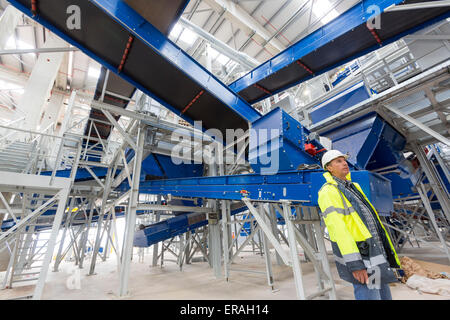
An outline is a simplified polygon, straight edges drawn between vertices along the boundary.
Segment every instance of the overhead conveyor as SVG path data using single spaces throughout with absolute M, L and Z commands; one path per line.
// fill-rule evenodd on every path
M 113 73 L 153 98 L 190 123 L 200 119 L 204 130 L 216 127 L 223 133 L 228 129 L 253 129 L 271 133 L 271 137 L 249 134 L 248 159 L 254 174 L 215 176 L 218 171 L 209 166 L 210 177 L 199 177 L 204 168 L 182 166 L 189 178 L 172 177 L 163 163 L 169 158 L 154 157 L 152 163 L 146 163 L 143 147 L 148 145 L 146 122 L 141 120 L 136 142 L 126 139 L 134 150 L 126 155 L 125 169 L 133 152 L 136 152 L 132 175 L 119 179 L 108 169 L 104 183 L 97 181 L 101 185 L 103 205 L 99 212 L 97 235 L 90 271 L 92 275 L 101 238 L 100 229 L 105 215 L 108 196 L 119 191 L 122 195 L 110 205 L 112 209 L 125 198 L 129 199 L 126 213 L 127 223 L 120 269 L 120 296 L 127 294 L 133 239 L 144 247 L 208 224 L 214 242 L 220 241 L 220 221 L 225 231 L 232 213 L 231 201 L 235 200 L 245 205 L 255 218 L 265 237 L 264 251 L 268 253 L 267 238 L 284 262 L 293 267 L 298 298 L 305 298 L 301 283 L 301 272 L 298 259 L 297 242 L 302 245 L 318 272 L 321 289 L 310 298 L 330 291 L 330 298 L 336 297 L 323 241 L 317 205 L 317 192 L 325 181 L 320 168 L 320 153 L 325 150 L 317 134 L 308 130 L 278 107 L 262 117 L 245 99 L 217 79 L 174 44 L 150 20 L 137 4 L 149 4 L 145 1 L 89 0 L 10 0 L 15 6 L 55 33 L 83 51 Z M 352 9 L 354 16 L 339 18 L 327 26 L 336 30 L 332 35 L 316 34 L 315 50 L 309 51 L 311 60 L 295 57 L 304 47 L 291 47 L 292 55 L 281 61 L 274 60 L 272 65 L 301 68 L 285 73 L 273 73 L 287 88 L 294 80 L 289 76 L 297 76 L 303 72 L 308 78 L 359 54 L 369 51 L 400 36 L 446 15 L 442 8 L 431 9 L 420 17 L 412 15 L 410 21 L 390 21 L 396 33 L 379 33 L 369 30 L 369 39 L 363 39 L 361 47 L 356 49 L 346 43 L 366 36 L 365 24 L 357 19 L 366 17 L 366 6 L 377 3 L 383 9 L 400 1 L 362 1 L 359 13 Z M 363 169 L 351 173 L 354 180 L 358 182 L 381 215 L 389 215 L 393 209 L 391 182 L 381 175 L 367 171 L 371 160 L 368 154 L 379 148 L 381 154 L 389 147 L 382 139 L 398 136 L 398 145 L 402 144 L 402 138 L 377 117 L 359 126 L 362 133 L 359 138 L 343 129 L 335 134 L 338 139 L 355 147 L 355 155 L 367 147 L 369 153 L 353 162 L 352 168 Z M 179 198 L 223 200 L 221 209 L 213 202 L 182 206 L 182 214 L 177 215 L 180 206 L 166 206 L 176 217 L 147 227 L 135 233 L 135 219 L 140 210 L 165 211 L 159 203 L 154 206 L 139 201 L 139 193 Z M 288 228 L 289 258 L 266 221 L 265 204 L 277 207 Z M 320 254 L 307 243 L 293 226 L 293 222 L 313 225 Z M 79 6 L 82 23 L 80 29 L 71 29 L 67 24 L 67 6 Z M 255 88 L 269 95 L 278 90 L 255 82 Z M 212 263 L 217 271 L 221 266 L 220 253 Z M 220 249 L 220 245 L 210 243 L 209 250 L 214 246 L 213 257 Z M 223 232 L 224 249 L 228 246 L 228 232 Z M 225 275 L 228 271 L 228 255 L 224 254 Z M 309 220 L 299 214 L 303 210 L 310 212 Z M 337 21 L 344 24 L 340 29 L 332 24 Z M 396 156 L 402 150 L 392 149 L 392 155 Z M 269 255 L 266 254 L 266 266 L 270 266 Z M 263 158 L 272 160 L 268 167 Z M 270 72 L 261 77 L 271 78 Z M 154 180 L 162 175 L 164 179 Z
M 141 14 L 135 11 L 130 4 L 134 1 L 104 0 L 62 0 L 57 2 L 46 0 L 37 1 L 15 0 L 11 3 L 57 34 L 80 49 L 116 74 L 154 98 L 162 104 L 191 123 L 195 120 L 203 120 L 203 129 L 216 128 L 224 133 L 228 129 L 247 129 L 250 125 L 257 130 L 275 131 L 279 134 L 264 141 L 254 136 L 249 139 L 249 159 L 254 170 L 260 179 L 266 174 L 278 176 L 277 172 L 286 172 L 297 169 L 304 164 L 312 165 L 319 163 L 319 153 L 324 150 L 317 137 L 280 109 L 275 109 L 263 117 L 243 99 L 213 76 L 173 43 Z M 307 60 L 298 61 L 297 56 L 308 51 L 313 59 L 320 60 L 325 65 L 325 59 L 319 59 L 323 48 L 328 56 L 342 63 L 343 55 L 353 56 L 373 49 L 373 39 L 365 43 L 364 50 L 356 51 L 343 40 L 356 39 L 365 32 L 366 24 L 360 21 L 366 21 L 370 16 L 366 9 L 376 3 L 382 11 L 391 5 L 401 1 L 363 1 L 318 31 L 308 36 L 309 46 L 301 47 L 299 42 L 270 62 L 273 71 L 290 61 L 291 65 L 300 63 L 303 70 L 314 75 L 316 68 Z M 390 13 L 381 17 L 383 27 L 390 30 L 380 29 L 378 36 L 382 41 L 391 41 L 405 32 L 409 32 L 448 14 L 447 9 L 439 7 L 427 9 L 419 18 L 413 11 L 408 11 L 411 17 L 405 21 L 402 11 L 391 13 L 397 15 L 398 21 L 394 23 L 394 17 Z M 81 29 L 70 29 L 67 24 L 67 8 L 71 5 L 79 6 L 82 18 Z M 261 156 L 272 156 L 277 155 L 277 165 L 273 172 L 267 172 L 261 163 Z M 278 195 L 272 200 L 287 199 L 299 201 L 309 197 L 309 193 L 299 193 L 294 196 Z M 320 186 L 323 182 L 323 177 L 309 183 Z M 302 182 L 309 174 L 304 171 L 299 173 Z M 288 75 L 281 73 L 273 74 L 290 81 Z M 211 181 L 216 178 L 205 178 L 205 181 Z M 269 200 L 264 197 L 258 197 L 258 200 Z
M 10 3 L 40 23 L 68 42 L 77 47 L 92 58 L 136 87 L 190 123 L 200 119 L 204 129 L 217 128 L 225 135 L 226 129 L 248 129 L 248 123 L 260 118 L 260 114 L 245 101 L 217 79 L 174 44 L 154 26 L 123 1 L 115 0 L 63 0 L 57 1 L 43 0 L 37 1 L 25 0 L 14 0 Z M 68 28 L 67 21 L 68 17 L 67 8 L 72 5 L 79 6 L 82 21 L 80 30 Z
M 321 152 L 325 150 L 316 136 L 278 107 L 263 117 L 243 99 L 217 79 L 164 36 L 161 32 L 123 1 L 115 0 L 79 0 L 75 1 L 63 0 L 56 2 L 44 0 L 34 2 L 22 0 L 10 1 L 18 8 L 84 52 L 115 73 L 191 123 L 195 120 L 202 120 L 204 129 L 215 128 L 225 133 L 227 129 L 248 129 L 250 124 L 257 131 L 270 132 L 271 136 L 250 135 L 249 150 L 249 160 L 256 174 L 234 178 L 242 180 L 242 184 L 229 183 L 233 178 L 226 177 L 226 181 L 220 181 L 221 177 L 207 177 L 193 181 L 194 188 L 186 196 L 222 199 L 240 199 L 246 196 L 239 192 L 246 186 L 250 189 L 251 199 L 259 201 L 276 201 L 288 199 L 312 206 L 318 205 L 311 197 L 316 197 L 317 190 L 325 182 L 319 169 L 313 177 L 307 169 L 294 174 L 293 183 L 283 187 L 289 182 L 285 180 L 288 171 L 297 170 L 304 164 L 318 166 Z M 82 17 L 81 30 L 70 30 L 66 23 L 67 15 L 66 10 L 69 5 L 79 6 Z M 375 195 L 380 190 L 387 190 L 383 183 L 375 183 L 376 175 L 368 173 L 363 179 L 370 186 L 366 189 Z M 194 186 L 203 184 L 213 189 L 215 184 L 219 188 L 225 188 L 226 198 L 212 192 L 208 195 L 198 195 L 199 189 Z M 143 185 L 147 182 L 141 182 L 141 192 L 157 193 L 172 193 L 168 188 L 158 191 Z M 171 182 L 165 180 L 168 184 L 183 185 L 186 181 L 179 180 Z M 262 158 L 273 159 L 269 168 Z M 124 181 L 124 188 L 129 188 L 128 181 Z M 254 180 L 256 184 L 252 183 L 246 179 Z M 389 192 L 386 199 L 389 203 Z
M 261 203 L 279 203 L 285 201 L 305 208 L 318 207 L 318 191 L 326 181 L 320 168 L 319 153 L 325 149 L 310 132 L 282 110 L 277 108 L 251 124 L 253 129 L 277 134 L 261 137 L 257 135 L 250 135 L 249 159 L 250 165 L 256 174 L 198 177 L 140 181 L 139 192 L 146 194 L 161 195 L 170 195 L 175 197 L 243 201 L 253 201 Z M 389 180 L 376 173 L 361 170 L 352 172 L 352 180 L 359 183 L 380 214 L 387 216 L 393 211 L 392 194 Z M 163 224 L 155 224 L 135 233 L 135 244 L 142 246 L 152 245 L 155 237 L 169 237 L 174 233 L 170 232 L 172 222 L 179 226 L 178 230 L 190 230 L 206 223 L 207 218 L 204 214 L 203 219 L 191 224 L 186 217 L 169 219 Z M 129 181 L 124 181 L 119 188 L 123 192 L 130 189 Z M 269 163 L 262 159 L 270 159 Z M 316 170 L 310 170 L 306 168 L 316 168 Z
M 136 88 L 113 73 L 108 72 L 106 68 L 102 67 L 100 73 L 93 99 L 95 101 L 101 101 L 117 107 L 125 109 L 128 105 L 136 90 Z M 85 139 L 84 144 L 88 143 L 90 148 L 96 143 L 100 152 L 102 149 L 102 145 L 98 141 L 98 139 L 107 140 L 113 128 L 113 124 L 110 124 L 106 116 L 99 110 L 92 108 L 89 115 L 89 119 L 85 128 L 84 135 L 89 137 L 89 142 Z M 102 159 L 92 157 L 89 160 L 98 162 Z M 116 122 L 121 116 L 114 116 Z
M 256 174 L 210 177 L 182 178 L 141 182 L 140 189 L 142 193 L 170 195 L 181 197 L 187 197 L 229 200 L 239 200 L 246 198 L 252 201 L 271 202 L 278 202 L 284 199 L 303 206 L 318 206 L 318 191 L 325 182 L 322 170 L 305 170 L 303 171 L 291 171 L 281 172 L 276 175 L 266 175 Z M 377 174 L 362 170 L 352 172 L 352 180 L 357 181 L 381 215 L 389 215 L 392 210 L 392 194 L 389 180 Z M 126 185 L 121 186 L 126 190 Z
M 163 34 L 167 36 L 173 26 L 180 17 L 189 0 L 176 0 L 168 2 L 164 2 L 156 0 L 126 0 L 125 2 L 140 14 Z M 93 100 L 107 103 L 111 105 L 125 109 L 136 92 L 136 88 L 116 74 L 111 72 L 102 65 Z M 85 136 L 93 137 L 95 141 L 90 141 L 90 145 L 94 144 L 97 138 L 105 140 L 109 137 L 112 127 L 107 118 L 101 111 L 94 108 L 91 109 L 89 119 L 85 129 Z M 95 122 L 96 130 L 92 130 L 91 126 L 91 122 Z M 118 120 L 119 116 L 114 118 Z
M 363 0 L 333 20 L 307 36 L 274 57 L 259 66 L 230 85 L 231 88 L 249 103 L 255 103 L 323 73 L 331 70 L 403 37 L 450 16 L 449 6 L 436 5 L 442 1 L 406 0 Z M 379 29 L 377 25 L 377 20 L 373 21 L 372 17 L 381 13 L 378 17 Z M 424 4 L 423 6 L 408 6 L 419 3 Z M 397 5 L 394 10 L 393 5 Z

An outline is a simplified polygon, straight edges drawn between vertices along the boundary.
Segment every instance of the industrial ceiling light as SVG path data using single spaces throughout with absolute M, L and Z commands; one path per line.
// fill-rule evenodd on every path
M 189 45 L 191 45 L 196 41 L 198 37 L 195 33 L 190 30 L 185 28 L 183 32 L 181 33 L 180 37 L 180 41 L 181 41 Z
M 322 0 L 314 2 L 314 4 L 312 10 L 314 14 L 317 18 L 321 18 L 321 23 L 326 24 L 335 18 L 339 15 L 338 11 L 334 9 L 332 9 L 332 6 L 328 0 Z
M 18 85 L 14 83 L 5 80 L 1 80 L 0 78 L 0 91 L 10 91 L 18 94 L 22 94 L 24 93 L 24 89 L 23 86 Z
M 4 49 L 16 49 L 15 39 L 14 36 L 10 36 L 5 45 Z
M 181 25 L 177 23 L 172 29 L 169 35 L 171 37 L 176 39 L 179 36 L 183 29 Z
M 222 65 L 226 65 L 230 60 L 231 59 L 227 57 L 221 54 L 220 54 L 217 59 L 218 62 Z
M 100 74 L 100 69 L 92 67 L 89 67 L 88 72 L 88 77 L 95 78 L 99 78 Z
M 188 45 L 192 45 L 197 39 L 198 37 L 199 36 L 192 31 L 184 27 L 177 23 L 172 29 L 169 35 L 172 39 L 177 40 L 179 37 L 179 40 Z
M 16 40 L 14 36 L 10 36 L 5 46 L 5 49 L 35 49 L 35 47 L 21 40 Z
M 210 46 L 208 46 L 207 49 L 208 56 L 210 56 L 212 60 L 216 59 L 219 54 L 219 52 Z
M 208 49 L 208 54 L 211 58 L 211 59 L 216 61 L 220 64 L 222 65 L 226 65 L 231 59 L 228 57 L 220 53 L 216 50 L 213 48 L 209 46 Z
M 69 53 L 68 70 L 68 78 L 71 82 L 73 75 L 73 66 L 74 56 L 74 52 L 72 51 L 70 52 Z

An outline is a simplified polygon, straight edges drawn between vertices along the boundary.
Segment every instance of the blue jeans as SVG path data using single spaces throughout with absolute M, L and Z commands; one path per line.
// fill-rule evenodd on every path
M 388 284 L 382 284 L 380 289 L 370 289 L 364 284 L 353 284 L 354 288 L 354 293 L 356 301 L 357 300 L 392 300 L 390 289 Z

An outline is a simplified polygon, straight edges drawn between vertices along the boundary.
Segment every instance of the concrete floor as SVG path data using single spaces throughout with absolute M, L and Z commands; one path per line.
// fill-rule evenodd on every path
M 292 269 L 285 266 L 277 266 L 273 251 L 272 256 L 274 279 L 274 292 L 267 284 L 266 275 L 239 271 L 231 271 L 230 278 L 228 282 L 223 279 L 216 279 L 212 270 L 206 262 L 196 262 L 183 266 L 182 272 L 174 262 L 167 261 L 163 267 L 150 267 L 152 259 L 151 253 L 145 255 L 144 261 L 140 263 L 136 253 L 131 264 L 130 281 L 129 280 L 130 296 L 121 299 L 117 295 L 119 284 L 116 259 L 114 255 L 104 262 L 98 261 L 96 267 L 96 275 L 88 276 L 90 259 L 85 260 L 85 267 L 81 270 L 74 267 L 73 262 L 62 262 L 59 272 L 50 271 L 42 299 L 53 300 L 57 299 L 68 300 L 103 300 L 126 299 L 141 300 L 145 299 L 170 300 L 186 299 L 201 300 L 239 300 L 243 299 L 254 300 L 291 300 L 296 298 Z M 449 300 L 449 297 L 423 293 L 413 290 L 400 282 L 390 286 L 394 300 Z M 244 252 L 236 260 L 232 268 L 265 272 L 265 265 L 264 258 L 251 252 Z M 435 249 L 409 248 L 405 252 L 411 251 L 411 255 L 417 255 L 413 258 L 431 262 L 444 261 L 443 271 L 450 272 L 450 266 L 444 255 Z M 335 283 L 338 300 L 354 300 L 352 285 L 339 279 L 332 255 L 328 255 Z M 316 287 L 316 278 L 312 264 L 304 262 L 301 264 L 306 295 L 313 293 Z M 0 299 L 10 299 L 16 297 L 23 296 L 32 292 L 32 285 L 20 288 L 0 290 Z M 80 289 L 69 289 L 66 283 L 76 269 L 80 276 Z M 323 296 L 315 299 L 328 299 Z

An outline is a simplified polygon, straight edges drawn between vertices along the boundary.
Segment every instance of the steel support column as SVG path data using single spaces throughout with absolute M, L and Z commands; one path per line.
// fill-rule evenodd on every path
M 295 234 L 294 226 L 292 222 L 292 216 L 291 209 L 289 201 L 283 201 L 283 214 L 287 228 L 288 234 L 289 247 L 291 255 L 293 272 L 294 274 L 294 280 L 297 296 L 298 299 L 303 300 L 306 298 L 303 284 L 302 273 L 300 262 L 298 256 L 299 252 L 298 251 L 296 239 Z
M 431 147 L 433 154 L 438 162 L 448 182 L 450 183 L 450 174 L 448 166 L 447 166 L 439 153 L 434 145 L 431 145 Z M 450 224 L 450 221 L 449 222 Z
M 438 237 L 449 260 L 450 262 L 450 254 L 448 246 L 436 222 L 436 218 L 431 206 L 431 205 L 427 196 L 426 190 L 422 182 L 420 182 L 420 186 L 417 189 L 422 200 L 423 204 L 424 204 L 430 219 Z
M 276 212 L 274 208 L 271 204 L 267 204 L 269 210 L 268 211 L 266 210 L 267 214 L 268 213 L 271 220 L 271 222 L 272 230 L 277 240 L 280 240 L 279 235 L 279 231 L 277 225 L 277 219 Z M 279 266 L 284 265 L 283 260 L 276 250 L 275 252 L 277 263 Z
M 95 206 L 95 199 L 91 197 L 90 204 L 90 210 L 86 225 L 86 229 L 83 233 L 80 238 L 79 246 L 77 254 L 78 254 L 79 260 L 78 258 L 79 264 L 79 269 L 83 268 L 83 265 L 85 254 L 86 245 L 88 240 L 90 227 L 91 227 L 93 214 Z
M 153 253 L 152 262 L 152 266 L 155 267 L 157 266 L 158 256 L 158 252 L 159 242 L 158 242 L 153 245 Z M 155 212 L 155 223 L 159 222 L 160 220 L 160 212 L 159 210 Z M 161 195 L 157 195 L 157 204 L 160 205 L 161 205 Z
M 412 146 L 414 152 L 418 158 L 422 168 L 428 179 L 431 187 L 435 194 L 438 200 L 444 214 L 448 222 L 450 222 L 450 201 L 447 193 L 445 187 L 441 185 L 440 180 L 436 172 L 434 167 L 430 164 L 421 146 L 416 144 Z
M 321 224 L 319 220 L 313 223 L 316 236 L 316 240 L 318 247 L 319 254 L 319 258 L 322 262 L 323 270 L 329 279 L 328 283 L 331 289 L 328 294 L 330 300 L 336 300 L 336 291 L 331 271 L 330 265 L 328 260 L 328 256 L 324 240 L 324 228 Z
M 47 249 L 42 265 L 42 269 L 37 283 L 35 289 L 33 296 L 33 300 L 40 300 L 42 296 L 43 291 L 45 282 L 50 264 L 52 259 L 54 247 L 55 247 L 63 216 L 66 207 L 66 203 L 69 195 L 70 189 L 70 185 L 66 188 L 61 190 L 58 194 L 59 201 L 58 205 L 54 219 L 50 238 L 48 242 Z
M 262 243 L 265 261 L 266 270 L 267 282 L 273 291 L 274 289 L 274 284 L 273 275 L 272 264 L 271 260 L 269 247 L 266 235 L 264 235 L 261 231 L 262 239 Z M 267 223 L 271 225 L 271 222 L 269 218 L 265 213 L 264 204 L 260 204 L 259 209 L 261 215 L 266 222 Z
M 99 250 L 102 239 L 101 234 L 102 236 L 102 224 L 105 216 L 107 212 L 106 208 L 106 204 L 111 189 L 111 185 L 113 177 L 113 167 L 109 167 L 106 176 L 105 186 L 104 186 L 102 199 L 101 210 L 99 213 L 99 216 L 97 224 L 97 230 L 95 243 L 94 245 L 92 257 L 90 266 L 89 275 L 93 275 L 94 274 L 97 255 Z
M 67 213 L 66 220 L 64 226 L 63 233 L 61 238 L 59 247 L 58 252 L 56 256 L 53 271 L 57 273 L 60 264 L 62 260 L 62 253 L 64 242 L 65 242 L 66 234 L 70 224 L 72 213 L 72 212 L 74 205 L 75 197 L 72 197 L 70 201 L 69 210 Z
M 211 223 L 211 221 L 208 225 L 209 231 L 209 259 L 212 265 L 214 272 L 216 278 L 221 278 L 221 254 L 220 227 L 220 223 Z
M 250 211 L 257 221 L 262 230 L 281 257 L 286 265 L 291 265 L 291 262 L 281 246 L 279 242 L 275 237 L 271 231 L 271 228 L 267 224 L 263 218 L 256 209 L 251 203 L 249 199 L 243 198 L 242 201 L 246 204 Z
M 128 217 L 125 232 L 124 242 L 120 272 L 120 279 L 119 296 L 122 297 L 128 295 L 128 285 L 130 269 L 130 264 L 132 259 L 133 247 L 133 240 L 136 222 L 136 211 L 139 195 L 139 185 L 143 153 L 144 144 L 146 132 L 143 127 L 139 127 L 137 136 L 138 138 L 133 173 L 131 193 L 129 199 L 129 203 L 127 209 L 127 213 Z
M 228 281 L 229 277 L 229 259 L 230 261 L 229 243 L 228 239 L 229 233 L 228 214 L 229 204 L 227 200 L 222 200 L 221 202 L 222 216 L 221 223 L 222 221 L 222 238 L 223 242 L 222 246 L 223 250 L 223 256 L 224 274 L 225 280 Z

